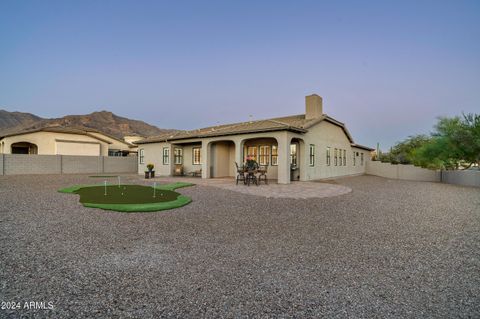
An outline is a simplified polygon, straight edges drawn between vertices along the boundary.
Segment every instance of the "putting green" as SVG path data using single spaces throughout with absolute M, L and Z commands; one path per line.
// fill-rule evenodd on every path
M 136 185 L 109 185 L 106 187 L 103 185 L 77 185 L 59 190 L 59 192 L 66 193 L 72 193 L 80 195 L 80 201 L 84 206 L 124 212 L 148 212 L 164 210 L 180 207 L 190 203 L 191 199 L 174 191 L 175 189 L 194 185 L 194 184 L 180 182 L 171 184 L 159 185 L 156 188 L 148 186 Z
M 93 175 L 88 177 L 92 178 L 115 178 L 119 176 L 117 175 Z

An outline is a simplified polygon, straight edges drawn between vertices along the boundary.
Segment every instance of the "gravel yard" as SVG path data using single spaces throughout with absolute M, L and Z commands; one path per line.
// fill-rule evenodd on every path
M 193 199 L 193 203 L 178 209 L 154 213 L 127 214 L 86 208 L 79 203 L 76 195 L 57 193 L 58 188 L 74 185 L 104 182 L 83 175 L 43 176 L 0 176 L 0 302 L 24 302 L 53 302 L 53 310 L 0 310 L 0 317 L 101 318 L 218 317 L 394 317 L 480 317 L 480 189 L 442 184 L 397 181 L 369 176 L 340 179 L 335 182 L 353 189 L 350 193 L 336 197 L 301 199 L 267 198 L 201 185 L 177 190 Z M 130 182 L 143 182 L 138 176 L 129 176 Z

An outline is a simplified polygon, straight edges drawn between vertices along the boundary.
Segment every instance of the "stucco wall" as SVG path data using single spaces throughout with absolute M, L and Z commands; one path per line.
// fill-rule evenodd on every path
M 408 180 L 419 181 L 440 182 L 441 178 L 440 171 L 430 170 L 418 167 L 411 165 L 393 165 L 389 163 L 383 163 L 379 161 L 370 161 L 367 165 L 366 173 L 368 174 L 394 179 Z
M 341 176 L 364 174 L 366 169 L 367 162 L 370 161 L 370 152 L 362 149 L 352 147 L 350 142 L 344 132 L 343 129 L 329 122 L 323 121 L 313 127 L 304 135 L 291 135 L 303 139 L 304 143 L 304 150 L 301 155 L 303 155 L 302 164 L 305 169 L 303 176 L 303 180 L 312 180 L 330 178 Z M 346 165 L 335 165 L 334 158 L 334 148 L 346 150 Z M 309 166 L 309 144 L 315 145 L 315 162 L 314 166 Z M 327 158 L 327 147 L 330 147 L 330 165 L 327 165 L 326 156 Z M 353 158 L 354 152 L 360 153 L 356 158 L 355 165 L 353 165 Z M 364 153 L 364 164 L 361 163 L 361 153 Z
M 147 169 L 146 164 L 154 164 L 154 169 L 157 176 L 170 176 L 173 171 L 173 146 L 169 143 L 154 143 L 152 144 L 143 144 L 139 146 L 139 156 L 142 149 L 144 150 L 144 163 L 139 162 L 138 169 L 138 174 L 143 174 Z M 170 163 L 165 165 L 163 162 L 163 148 L 166 147 L 170 149 Z
M 476 170 L 466 170 L 460 171 L 442 171 L 442 182 L 447 183 L 468 186 L 480 187 L 480 171 Z
M 118 150 L 129 151 L 130 149 L 128 144 L 126 143 L 110 137 L 100 133 L 94 132 L 90 132 L 88 133 L 99 138 L 107 141 L 111 143 L 108 147 L 113 150 Z
M 35 155 L 13 154 L 2 154 L 0 157 L 0 174 L 10 175 L 33 174 L 76 174 L 99 173 L 135 173 L 137 170 L 137 156 L 121 157 L 81 156 L 59 155 Z
M 20 142 L 28 142 L 37 145 L 38 151 L 38 155 L 82 155 L 101 156 L 99 155 L 108 156 L 108 143 L 101 141 L 94 137 L 86 135 L 51 132 L 36 132 L 32 133 L 6 137 L 2 140 L 4 144 L 3 150 L 5 154 L 11 154 L 11 145 Z M 64 143 L 68 141 L 72 142 L 72 147 L 67 149 L 67 153 L 58 153 L 57 148 L 57 141 Z M 93 154 L 91 146 L 94 143 L 99 146 L 100 153 Z
M 277 179 L 282 183 L 288 183 L 290 175 L 290 165 L 289 144 L 292 138 L 301 139 L 298 155 L 298 162 L 300 166 L 301 180 L 311 180 L 350 175 L 363 174 L 370 157 L 369 151 L 357 148 L 352 148 L 350 142 L 341 128 L 328 122 L 322 122 L 305 134 L 295 134 L 284 131 L 246 134 L 241 134 L 230 136 L 196 139 L 185 141 L 176 141 L 180 145 L 184 145 L 184 168 L 187 173 L 199 169 L 198 165 L 192 166 L 191 161 L 191 145 L 186 144 L 196 142 L 202 144 L 202 166 L 204 178 L 225 176 L 226 172 L 231 176 L 235 176 L 235 169 L 234 162 L 243 163 L 243 146 L 248 145 L 265 145 L 278 144 L 278 166 L 268 165 L 268 179 Z M 138 174 L 143 174 L 147 163 L 152 163 L 158 168 L 157 173 L 163 176 L 171 174 L 172 169 L 161 164 L 163 147 L 171 145 L 167 143 L 140 144 L 139 149 L 145 149 L 145 164 L 139 164 Z M 347 150 L 347 166 L 334 165 L 334 148 Z M 309 166 L 309 144 L 315 144 L 315 166 Z M 331 146 L 331 166 L 326 165 L 326 146 Z M 360 154 L 357 158 L 355 166 L 352 159 L 354 152 L 364 153 L 364 163 L 361 165 Z M 171 161 L 173 162 L 173 151 L 171 151 Z M 227 149 L 225 141 L 230 141 Z
M 193 164 L 193 148 L 197 148 L 200 147 L 201 149 L 201 145 L 186 145 L 181 147 L 183 147 L 183 157 L 184 173 L 187 173 L 186 174 L 200 170 L 202 167 L 201 163 L 199 164 Z

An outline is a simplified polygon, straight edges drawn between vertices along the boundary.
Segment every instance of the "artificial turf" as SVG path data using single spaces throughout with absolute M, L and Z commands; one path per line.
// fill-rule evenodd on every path
M 93 175 L 88 177 L 92 178 L 114 178 L 119 176 L 117 175 Z
M 126 212 L 144 212 L 157 211 L 175 208 L 183 206 L 191 202 L 191 199 L 176 192 L 174 190 L 181 187 L 191 186 L 194 184 L 178 182 L 164 185 L 158 185 L 155 189 L 154 193 L 154 187 L 138 185 L 107 185 L 106 190 L 104 185 L 77 185 L 59 190 L 59 192 L 68 193 L 72 193 L 80 195 L 80 201 L 84 206 Z

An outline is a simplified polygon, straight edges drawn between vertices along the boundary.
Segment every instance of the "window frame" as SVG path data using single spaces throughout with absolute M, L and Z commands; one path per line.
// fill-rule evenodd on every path
M 336 148 L 334 148 L 334 166 L 338 166 L 338 149 Z
M 327 166 L 331 166 L 331 147 L 327 146 L 326 149 L 326 164 Z
M 270 145 L 260 145 L 258 148 L 258 161 L 259 165 L 266 166 L 268 166 L 270 163 Z M 263 155 L 262 153 L 263 150 Z
M 362 152 L 360 153 L 361 161 L 361 166 L 364 166 L 364 153 Z
M 139 149 L 139 164 L 144 164 L 145 162 L 145 153 L 143 148 L 141 149 Z
M 353 151 L 353 166 L 356 166 L 356 153 L 357 152 Z
M 309 164 L 311 167 L 315 166 L 315 146 L 314 144 L 310 144 L 309 147 Z
M 278 146 L 276 145 L 272 145 L 271 148 L 271 156 L 270 165 L 273 166 L 278 166 Z
M 182 165 L 183 163 L 183 149 L 181 148 L 174 148 L 174 164 L 177 165 Z M 179 151 L 179 154 L 177 154 L 177 151 Z
M 162 154 L 162 164 L 165 165 L 169 165 L 170 163 L 170 147 L 163 147 Z
M 201 165 L 201 147 L 193 147 L 192 150 L 192 165 Z M 197 163 L 195 156 L 196 158 L 196 153 L 198 150 L 198 161 Z
M 346 160 L 347 156 L 346 154 L 346 150 L 344 148 L 343 153 L 343 166 L 346 166 L 347 164 Z
M 293 143 L 294 144 L 290 144 L 290 165 L 293 166 L 298 166 L 298 151 L 297 144 Z

